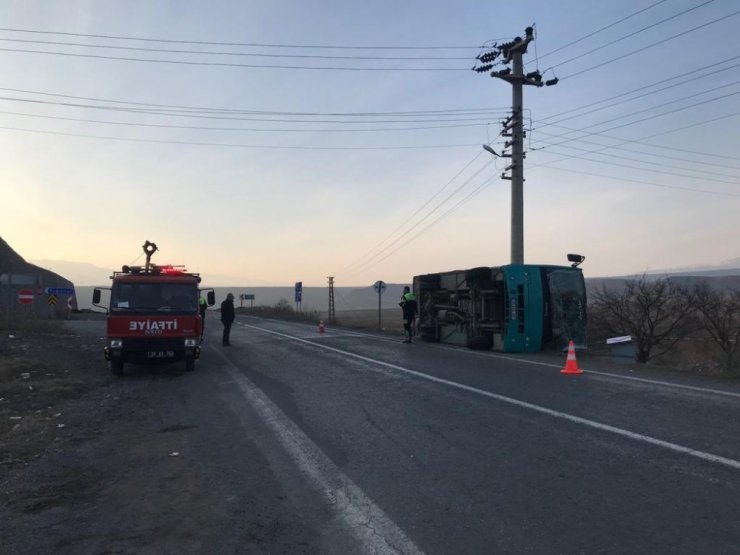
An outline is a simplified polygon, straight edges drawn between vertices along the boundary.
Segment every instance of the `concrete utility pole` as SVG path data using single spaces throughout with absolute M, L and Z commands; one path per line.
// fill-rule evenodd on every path
M 512 182 L 511 187 L 511 264 L 524 264 L 523 187 L 524 180 L 523 165 L 525 155 L 523 145 L 524 132 L 523 125 L 523 85 L 550 86 L 557 83 L 557 78 L 543 83 L 542 76 L 538 70 L 524 75 L 523 55 L 527 50 L 528 44 L 535 38 L 532 26 L 525 29 L 525 38 L 517 37 L 511 42 L 500 45 L 495 44 L 489 52 L 480 55 L 476 58 L 485 65 L 472 68 L 478 73 L 489 72 L 494 66 L 494 62 L 500 55 L 502 65 L 511 63 L 512 67 L 496 71 L 491 71 L 490 75 L 507 81 L 512 85 L 512 114 L 503 124 L 502 136 L 511 138 L 505 142 L 504 152 L 500 156 L 511 159 L 511 163 L 506 167 L 501 177 Z M 497 155 L 488 145 L 484 145 L 485 150 Z M 511 154 L 505 152 L 511 146 Z M 505 174 L 510 171 L 510 175 Z
M 329 275 L 328 279 L 329 293 L 328 318 L 329 322 L 333 324 L 335 321 L 335 309 L 334 286 L 334 277 Z

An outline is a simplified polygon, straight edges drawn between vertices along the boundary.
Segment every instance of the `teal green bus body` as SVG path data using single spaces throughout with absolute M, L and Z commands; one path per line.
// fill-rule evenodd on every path
M 547 349 L 564 350 L 571 340 L 581 350 L 586 347 L 586 293 L 582 270 L 570 266 L 536 265 L 527 264 L 485 267 L 418 276 L 414 277 L 414 288 L 419 306 L 418 328 L 422 339 L 466 346 L 479 349 L 491 349 L 504 352 L 537 352 Z

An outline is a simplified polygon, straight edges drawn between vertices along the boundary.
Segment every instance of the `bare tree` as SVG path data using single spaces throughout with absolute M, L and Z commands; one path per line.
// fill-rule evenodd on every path
M 623 289 L 608 289 L 604 286 L 595 292 L 590 315 L 596 326 L 613 335 L 631 335 L 636 344 L 636 355 L 638 362 L 646 362 L 669 351 L 693 329 L 691 317 L 694 305 L 691 290 L 665 278 L 650 280 L 643 275 L 627 281 Z
M 740 354 L 740 291 L 728 292 L 713 289 L 705 282 L 695 285 L 693 292 L 695 303 L 696 311 L 704 330 L 708 333 L 712 340 L 723 351 L 725 371 L 731 374 L 735 372 Z

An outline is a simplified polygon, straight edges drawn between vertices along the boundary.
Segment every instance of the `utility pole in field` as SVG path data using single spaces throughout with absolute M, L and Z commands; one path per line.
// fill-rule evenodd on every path
M 510 139 L 505 141 L 504 151 L 500 156 L 488 145 L 484 145 L 485 149 L 495 155 L 511 159 L 511 163 L 506 168 L 500 177 L 511 182 L 511 264 L 524 264 L 523 185 L 524 181 L 523 166 L 525 155 L 523 145 L 524 132 L 523 125 L 523 85 L 548 86 L 557 84 L 558 78 L 543 82 L 539 71 L 524 74 L 523 56 L 529 44 L 534 38 L 534 28 L 526 27 L 524 39 L 517 37 L 512 41 L 501 45 L 495 44 L 488 52 L 480 54 L 477 59 L 483 64 L 472 69 L 479 73 L 490 72 L 491 77 L 499 78 L 512 84 L 512 114 L 503 124 L 502 136 Z M 496 71 L 491 71 L 495 65 L 503 64 L 508 66 L 509 62 L 512 66 Z M 500 57 L 501 61 L 494 65 L 495 60 Z M 511 147 L 511 153 L 505 152 Z
M 328 281 L 329 289 L 329 295 L 328 318 L 329 322 L 333 324 L 335 321 L 335 311 L 334 288 L 334 277 L 332 276 L 327 277 Z

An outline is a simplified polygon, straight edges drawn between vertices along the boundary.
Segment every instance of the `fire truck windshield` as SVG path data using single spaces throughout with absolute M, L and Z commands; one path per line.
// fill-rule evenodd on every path
M 154 311 L 172 313 L 195 313 L 198 307 L 197 303 L 198 299 L 197 285 L 184 283 L 133 282 L 135 283 L 114 283 L 111 292 L 111 313 L 137 313 Z

